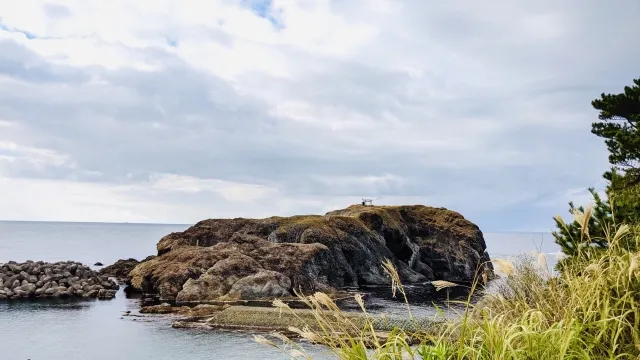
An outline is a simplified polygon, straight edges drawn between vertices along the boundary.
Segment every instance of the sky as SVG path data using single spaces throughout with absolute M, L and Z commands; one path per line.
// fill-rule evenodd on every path
M 136 0 L 0 1 L 0 220 L 193 223 L 202 219 L 322 213 L 372 198 L 375 204 L 421 204 L 454 209 L 487 231 L 549 231 L 555 214 L 568 215 L 567 202 L 588 203 L 587 187 L 605 188 L 601 174 L 609 168 L 604 142 L 589 132 L 598 115 L 589 102 L 603 93 L 617 93 L 639 76 L 640 3 L 636 0 L 442 1 L 361 0 Z

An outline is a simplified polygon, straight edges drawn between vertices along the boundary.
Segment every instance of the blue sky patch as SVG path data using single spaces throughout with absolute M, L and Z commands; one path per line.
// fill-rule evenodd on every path
M 167 44 L 171 47 L 175 48 L 178 47 L 178 40 L 170 37 L 165 37 L 165 40 Z
M 15 33 L 21 33 L 25 35 L 27 39 L 31 40 L 34 39 L 39 38 L 34 34 L 25 30 L 15 29 L 17 28 L 11 28 L 4 24 L 5 23 L 0 22 L 0 30 L 2 30 Z
M 273 26 L 278 29 L 284 28 L 284 24 L 278 19 L 274 15 L 274 10 L 272 0 L 244 0 L 243 2 L 245 6 L 249 7 L 252 11 L 255 14 L 270 21 Z

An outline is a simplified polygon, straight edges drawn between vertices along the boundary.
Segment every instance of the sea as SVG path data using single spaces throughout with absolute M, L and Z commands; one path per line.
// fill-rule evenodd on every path
M 121 288 L 114 300 L 0 302 L 0 360 L 76 360 L 147 359 L 160 360 L 265 359 L 290 359 L 289 353 L 254 342 L 252 334 L 242 332 L 182 329 L 172 329 L 170 319 L 165 317 L 149 318 L 122 316 L 125 311 L 137 312 L 139 300 L 126 298 Z M 80 261 L 97 269 L 93 264 L 99 262 L 108 265 L 121 258 L 135 258 L 139 260 L 155 253 L 155 245 L 161 237 L 172 232 L 184 231 L 189 225 L 91 223 L 0 221 L 0 264 L 9 261 L 43 260 L 49 262 L 68 260 Z M 492 258 L 516 259 L 536 251 L 544 252 L 550 269 L 556 263 L 559 250 L 550 233 L 484 233 L 487 248 Z M 388 312 L 404 311 L 404 307 L 389 296 L 381 296 L 369 302 L 377 311 Z M 332 359 L 323 347 L 304 346 L 315 359 Z M 432 303 L 428 298 L 414 305 L 425 313 L 434 313 Z

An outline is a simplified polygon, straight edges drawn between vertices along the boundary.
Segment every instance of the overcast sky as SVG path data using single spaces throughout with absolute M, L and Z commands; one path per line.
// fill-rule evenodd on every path
M 603 92 L 619 92 L 640 74 L 640 0 L 439 1 L 333 0 L 178 0 L 80 0 L 74 1 L 0 0 L 0 219 L 191 223 L 209 217 L 255 217 L 326 212 L 371 197 L 379 204 L 424 204 L 455 209 L 487 230 L 550 230 L 554 214 L 566 214 L 568 201 L 586 202 L 588 186 L 604 187 L 600 175 L 609 167 L 603 141 L 590 133 L 590 124 L 598 117 L 589 102 Z

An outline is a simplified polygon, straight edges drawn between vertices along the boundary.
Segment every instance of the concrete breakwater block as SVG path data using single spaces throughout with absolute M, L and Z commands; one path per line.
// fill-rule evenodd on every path
M 21 263 L 10 261 L 0 265 L 0 300 L 7 300 L 37 298 L 86 298 L 113 299 L 119 287 L 117 283 L 104 276 L 100 275 L 82 263 L 70 261 L 64 261 L 53 263 L 49 263 L 41 261 L 28 261 Z

